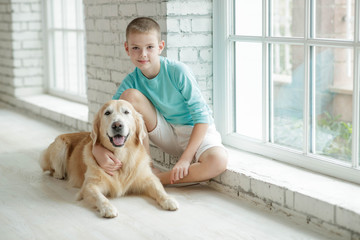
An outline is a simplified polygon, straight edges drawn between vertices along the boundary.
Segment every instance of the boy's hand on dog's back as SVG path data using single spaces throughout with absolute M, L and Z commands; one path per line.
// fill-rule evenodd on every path
M 92 152 L 98 165 L 108 174 L 112 176 L 113 176 L 115 171 L 119 170 L 122 166 L 122 163 L 115 157 L 113 153 L 102 146 L 98 144 L 94 144 Z

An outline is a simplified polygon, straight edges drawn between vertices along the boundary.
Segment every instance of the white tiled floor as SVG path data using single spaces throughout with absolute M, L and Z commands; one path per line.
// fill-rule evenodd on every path
M 37 161 L 40 151 L 46 147 L 57 135 L 66 131 L 62 129 L 22 115 L 4 108 L 0 108 L 0 239 L 139 239 L 267 239 L 330 239 L 312 232 L 285 219 L 277 217 L 248 204 L 246 201 L 236 200 L 215 191 L 205 185 L 177 188 L 167 188 L 166 190 L 177 199 L 180 204 L 180 209 L 174 213 L 161 210 L 152 199 L 140 196 L 128 196 L 110 201 L 119 209 L 119 216 L 114 219 L 101 219 L 94 210 L 87 207 L 81 202 L 75 201 L 76 189 L 67 186 L 66 182 L 54 179 L 41 171 Z

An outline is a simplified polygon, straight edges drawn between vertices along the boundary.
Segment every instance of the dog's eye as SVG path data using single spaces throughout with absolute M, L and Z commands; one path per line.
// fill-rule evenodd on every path
M 129 114 L 130 113 L 127 109 L 126 111 L 125 109 L 124 114 Z
M 110 115 L 112 113 L 110 111 L 106 111 L 105 114 L 106 115 Z

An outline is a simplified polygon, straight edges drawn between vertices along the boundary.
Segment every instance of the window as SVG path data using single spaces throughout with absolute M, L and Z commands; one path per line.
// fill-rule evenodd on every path
M 358 1 L 352 0 L 337 1 L 333 0 L 216 0 L 214 4 L 214 110 L 217 126 L 222 134 L 224 143 L 231 146 L 350 181 L 360 183 L 359 141 L 360 109 L 359 99 L 360 9 Z
M 47 58 L 48 93 L 81 102 L 86 102 L 86 88 L 84 42 L 84 29 L 83 8 L 81 0 L 50 0 L 46 2 L 47 23 L 46 29 L 47 49 L 48 51 Z

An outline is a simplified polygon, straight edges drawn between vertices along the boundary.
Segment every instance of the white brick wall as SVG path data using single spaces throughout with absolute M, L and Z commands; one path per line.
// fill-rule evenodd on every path
M 0 4 L 0 23 L 1 21 L 0 30 L 0 95 L 8 94 L 6 93 L 13 91 L 12 86 L 13 72 L 12 72 L 14 64 L 12 57 L 12 41 L 11 30 L 12 26 L 11 19 L 11 4 L 10 0 L 6 1 L 2 1 Z
M 185 63 L 192 68 L 203 93 L 204 97 L 211 108 L 213 103 L 212 90 L 212 61 L 213 63 L 212 54 L 212 1 L 208 0 L 198 0 L 192 1 L 188 0 L 178 1 L 168 1 L 167 8 L 167 18 L 166 22 L 167 26 L 167 56 L 170 58 L 176 59 Z
M 4 95 L 17 97 L 42 92 L 43 80 L 43 55 L 41 7 L 41 0 L 9 0 L 0 2 L 0 60 L 0 99 L 3 101 L 10 98 Z

